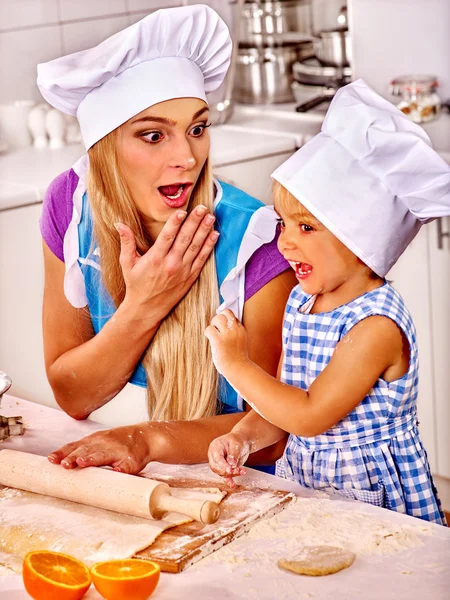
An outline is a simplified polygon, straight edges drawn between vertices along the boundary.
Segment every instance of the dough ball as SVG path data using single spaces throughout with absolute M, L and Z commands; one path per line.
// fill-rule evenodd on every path
M 350 566 L 354 562 L 355 554 L 351 552 L 338 547 L 328 546 L 304 546 L 301 550 L 293 559 L 279 559 L 278 566 L 282 568 L 298 574 L 314 576 L 321 576 L 335 573 Z

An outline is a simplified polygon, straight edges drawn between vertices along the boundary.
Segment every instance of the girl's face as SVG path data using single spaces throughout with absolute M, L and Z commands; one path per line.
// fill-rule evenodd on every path
M 144 221 L 151 238 L 155 239 L 174 210 L 187 208 L 194 187 L 209 154 L 210 142 L 208 131 L 208 107 L 202 100 L 194 98 L 181 98 L 167 101 L 154 105 L 135 116 L 120 127 L 117 134 L 117 152 L 121 170 L 129 188 L 132 198 Z
M 362 280 L 361 275 L 366 282 L 371 273 L 370 269 L 335 236 L 327 229 L 291 195 L 287 193 L 275 200 L 275 210 L 280 215 L 281 232 L 278 242 L 279 250 L 291 265 L 304 292 L 313 295 L 332 294 L 338 301 L 338 305 L 348 300 L 340 296 L 348 291 L 352 295 Z

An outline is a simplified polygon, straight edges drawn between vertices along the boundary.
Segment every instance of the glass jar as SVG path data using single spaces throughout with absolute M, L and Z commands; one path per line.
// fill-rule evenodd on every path
M 415 123 L 423 123 L 432 120 L 438 116 L 441 108 L 441 101 L 436 91 L 439 84 L 436 77 L 427 75 L 412 75 L 395 78 L 391 83 L 391 94 L 400 98 L 397 107 Z

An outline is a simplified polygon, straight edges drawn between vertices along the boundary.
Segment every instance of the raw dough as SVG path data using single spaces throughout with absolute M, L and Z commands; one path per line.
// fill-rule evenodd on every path
M 23 558 L 28 551 L 46 549 L 67 553 L 89 564 L 103 560 L 128 558 L 152 544 L 165 529 L 191 521 L 191 519 L 171 512 L 163 520 L 151 520 L 135 517 L 29 492 L 0 486 L 0 565 L 6 566 L 20 572 Z M 184 489 L 172 488 L 172 494 L 179 497 L 195 498 L 220 502 L 226 493 L 217 489 L 191 488 Z
M 306 546 L 296 555 L 295 559 L 279 559 L 278 566 L 282 568 L 298 574 L 317 576 L 332 574 L 350 566 L 354 562 L 355 554 L 347 550 L 332 546 Z

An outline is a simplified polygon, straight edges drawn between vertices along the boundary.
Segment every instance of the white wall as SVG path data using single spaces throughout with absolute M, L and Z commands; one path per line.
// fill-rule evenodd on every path
M 0 104 L 20 100 L 42 101 L 36 85 L 36 65 L 65 54 L 90 47 L 159 8 L 202 2 L 201 0 L 0 0 Z M 450 0 L 349 0 L 350 24 L 354 41 L 354 67 L 356 77 L 362 77 L 380 93 L 389 98 L 389 81 L 396 76 L 415 72 L 430 73 L 438 76 L 441 83 L 440 94 L 443 99 L 450 98 Z M 202 0 L 216 7 L 228 0 Z
M 36 65 L 69 53 L 78 51 L 93 46 L 122 29 L 134 23 L 156 9 L 196 3 L 191 0 L 0 0 L 0 104 L 8 103 L 19 100 L 43 101 L 36 85 Z M 199 0 L 200 3 L 212 4 L 214 0 Z
M 441 84 L 439 94 L 442 100 L 450 98 L 450 0 L 349 0 L 349 15 L 354 47 L 354 69 L 356 78 L 362 77 L 379 93 L 392 100 L 389 91 L 389 82 L 397 76 L 418 73 L 436 75 Z

